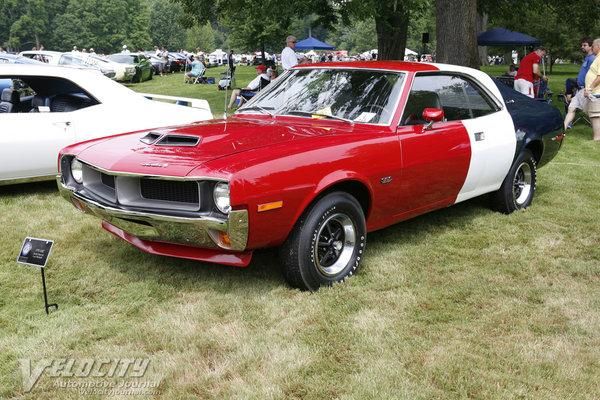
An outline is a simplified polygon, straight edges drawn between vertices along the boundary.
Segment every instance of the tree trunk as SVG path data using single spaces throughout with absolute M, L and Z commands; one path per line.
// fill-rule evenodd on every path
M 487 13 L 477 14 L 477 33 L 483 32 L 487 30 L 488 15 Z M 487 46 L 478 46 L 478 50 L 479 66 L 485 66 L 489 65 L 488 58 L 488 51 Z
M 378 53 L 377 60 L 403 60 L 407 39 L 407 32 L 409 21 L 409 11 L 404 9 L 403 5 L 398 2 L 395 7 L 391 4 L 386 3 L 375 18 L 375 22 L 377 35 Z
M 479 69 L 478 51 L 477 44 L 477 0 L 436 0 L 436 29 L 437 45 L 436 50 L 437 58 L 437 62 L 466 66 Z

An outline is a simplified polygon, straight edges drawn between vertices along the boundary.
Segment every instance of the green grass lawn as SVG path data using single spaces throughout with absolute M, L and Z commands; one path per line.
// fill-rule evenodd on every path
M 215 118 L 223 118 L 226 104 L 229 102 L 231 91 L 219 90 L 217 84 L 221 76 L 220 74 L 226 71 L 226 67 L 220 66 L 221 67 L 208 68 L 205 73 L 205 77 L 213 77 L 215 80 L 215 84 L 184 84 L 183 72 L 171 74 L 161 77 L 155 75 L 152 80 L 141 83 L 133 84 L 126 84 L 126 86 L 136 91 L 146 93 L 151 93 L 194 98 L 198 98 L 207 100 L 211 106 L 211 110 Z M 236 68 L 235 81 L 235 87 L 244 88 L 257 74 L 255 68 L 251 66 L 239 66 Z M 228 115 L 232 114 L 234 110 L 227 110 Z
M 0 398 L 49 399 L 104 398 L 102 393 L 91 396 L 78 392 L 84 384 L 154 382 L 157 386 L 134 398 L 297 399 L 596 399 L 600 397 L 600 237 L 598 204 L 600 143 L 591 141 L 591 128 L 580 122 L 569 133 L 556 160 L 539 170 L 537 189 L 531 208 L 507 216 L 490 210 L 484 196 L 370 234 L 361 272 L 343 284 L 311 294 L 291 289 L 280 274 L 275 249 L 258 251 L 247 269 L 149 255 L 102 230 L 98 220 L 81 214 L 59 196 L 54 182 L 0 187 L 0 220 L 3 230 L 0 258 Z M 150 359 L 148 370 L 141 379 L 129 376 L 69 377 L 64 372 L 45 370 L 32 392 L 24 392 L 20 359 L 32 359 L 32 369 L 43 360 L 72 359 L 79 366 L 86 360 L 118 360 L 135 358 Z M 59 304 L 58 312 L 45 315 L 39 269 L 15 263 L 25 236 L 53 239 L 55 243 L 46 271 L 49 300 Z M 134 90 L 208 99 L 215 115 L 222 115 L 223 94 L 213 85 L 182 85 L 182 74 L 133 85 Z M 566 77 L 577 75 L 577 66 L 559 65 L 550 76 L 550 88 L 558 94 Z M 239 68 L 238 87 L 245 84 L 256 74 L 252 68 Z M 485 69 L 493 76 L 504 73 L 506 66 Z M 209 77 L 224 70 L 209 69 Z M 122 392 L 116 398 L 132 398 Z

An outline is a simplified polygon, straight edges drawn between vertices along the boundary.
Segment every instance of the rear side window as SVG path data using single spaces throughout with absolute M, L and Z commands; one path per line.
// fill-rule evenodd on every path
M 496 112 L 499 108 L 480 87 L 467 78 L 459 75 L 441 74 L 434 75 L 417 75 L 414 80 L 401 121 L 401 125 L 418 125 L 426 123 L 422 118 L 423 109 L 428 108 L 437 108 L 443 110 L 446 121 L 452 121 L 476 118 Z

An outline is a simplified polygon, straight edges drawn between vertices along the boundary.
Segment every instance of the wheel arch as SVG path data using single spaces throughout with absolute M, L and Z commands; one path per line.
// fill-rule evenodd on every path
M 359 203 L 367 220 L 371 203 L 371 193 L 365 184 L 357 180 L 347 180 L 345 181 L 338 182 L 327 187 L 323 190 L 310 202 L 309 206 L 311 205 L 316 201 L 330 193 L 338 191 L 345 192 L 354 197 Z
M 537 165 L 540 161 L 542 157 L 543 153 L 543 144 L 541 140 L 530 140 L 524 144 L 519 152 L 519 153 L 526 149 L 530 151 L 534 157 Z
M 356 177 L 347 177 L 344 179 L 339 179 L 325 184 L 326 180 L 322 180 L 316 187 L 312 195 L 307 198 L 302 207 L 300 207 L 296 216 L 288 231 L 288 236 L 291 231 L 302 215 L 321 199 L 331 193 L 338 191 L 347 193 L 356 199 L 360 205 L 365 217 L 367 221 L 372 202 L 372 192 L 367 184 L 363 181 Z

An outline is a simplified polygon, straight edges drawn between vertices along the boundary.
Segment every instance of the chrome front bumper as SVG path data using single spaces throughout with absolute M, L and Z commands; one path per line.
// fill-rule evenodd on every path
M 219 249 L 238 251 L 244 251 L 247 245 L 249 228 L 247 210 L 231 211 L 226 219 L 221 219 L 210 217 L 187 218 L 141 212 L 124 210 L 104 205 L 84 197 L 77 193 L 74 189 L 64 185 L 60 174 L 56 176 L 59 193 L 76 207 L 79 211 L 93 215 L 141 239 L 153 240 Z M 227 233 L 231 247 L 226 247 L 219 244 L 219 232 Z

